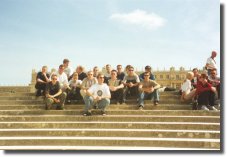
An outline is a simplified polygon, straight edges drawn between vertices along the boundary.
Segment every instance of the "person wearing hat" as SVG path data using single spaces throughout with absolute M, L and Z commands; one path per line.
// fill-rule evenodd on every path
M 144 79 L 144 75 L 146 71 L 147 72 L 151 73 L 150 74 L 149 80 L 150 79 L 151 80 L 155 80 L 155 78 L 151 71 L 151 68 L 148 64 L 145 68 L 145 72 L 143 73 L 139 75 L 140 82 L 141 81 L 145 80 Z

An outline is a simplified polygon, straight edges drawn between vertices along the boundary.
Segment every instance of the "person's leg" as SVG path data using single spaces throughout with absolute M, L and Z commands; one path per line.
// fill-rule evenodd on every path
M 124 88 L 123 97 L 123 103 L 127 102 L 126 101 L 126 98 L 128 94 L 129 88 L 130 87 L 126 87 Z
M 123 88 L 119 89 L 115 92 L 117 92 L 116 98 L 117 96 L 116 100 L 117 98 L 117 103 L 118 101 L 121 105 L 123 102 L 123 89 L 121 89 Z
M 59 98 L 60 100 L 60 104 L 59 102 L 60 108 L 62 111 L 64 109 L 64 105 L 66 97 L 67 96 L 66 92 L 62 92 L 62 93 Z
M 85 113 L 89 112 L 91 111 L 89 111 L 91 107 L 93 104 L 93 98 L 90 96 L 86 96 L 84 97 L 85 107 L 84 111 Z
M 50 110 L 52 105 L 54 102 L 54 100 L 50 98 L 46 98 L 45 100 L 46 110 Z
M 207 91 L 200 93 L 198 96 L 198 105 L 199 109 L 205 110 L 209 110 L 207 107 L 209 103 L 209 91 Z
M 155 89 L 151 94 L 151 102 L 153 98 L 153 100 L 155 105 L 158 105 L 159 99 L 159 94 L 157 89 Z
M 98 103 L 98 108 L 101 109 L 103 116 L 105 113 L 105 111 L 106 107 L 110 104 L 110 100 L 108 98 L 105 98 L 101 99 Z

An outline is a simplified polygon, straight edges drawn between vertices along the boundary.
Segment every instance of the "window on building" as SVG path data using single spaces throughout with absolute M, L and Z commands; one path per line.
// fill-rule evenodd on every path
M 171 77 L 168 75 L 166 75 L 166 79 L 169 79 Z
M 163 79 L 163 75 L 160 75 L 160 79 Z
M 176 75 L 176 79 L 179 80 L 180 80 L 180 79 L 179 75 Z

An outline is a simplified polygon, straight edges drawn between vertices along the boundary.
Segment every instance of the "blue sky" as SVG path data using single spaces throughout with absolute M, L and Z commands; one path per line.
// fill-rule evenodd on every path
M 151 65 L 155 71 L 158 67 L 159 71 L 174 66 L 178 69 L 181 65 L 187 69 L 196 67 L 201 68 L 205 65 L 207 59 L 210 55 L 212 50 L 216 50 L 219 53 L 216 59 L 219 66 L 220 64 L 220 0 L 0 0 L 0 52 L 1 56 L 0 61 L 4 66 L 1 70 L 0 85 L 9 84 L 28 84 L 31 79 L 31 73 L 32 69 L 39 70 L 42 65 L 47 65 L 49 69 L 58 67 L 64 58 L 69 58 L 71 61 L 71 66 L 75 68 L 78 65 L 84 65 L 88 71 L 95 65 L 102 67 L 109 62 L 114 68 L 118 64 L 126 65 L 130 64 L 140 69 L 146 65 Z

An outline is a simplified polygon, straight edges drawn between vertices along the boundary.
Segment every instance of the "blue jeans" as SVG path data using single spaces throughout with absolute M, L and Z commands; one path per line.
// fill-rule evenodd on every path
M 152 93 L 148 93 L 142 92 L 139 97 L 139 106 L 143 106 L 144 108 L 144 100 L 150 97 L 152 101 L 153 98 L 155 102 L 156 101 L 159 101 L 159 94 L 157 89 L 155 89 Z
M 93 97 L 89 96 L 85 96 L 84 98 L 85 106 L 85 112 L 87 112 L 91 107 L 91 106 L 95 104 Z M 110 99 L 106 98 L 101 99 L 100 101 L 96 102 L 98 108 L 102 110 L 103 111 L 105 111 L 105 109 L 110 103 Z

